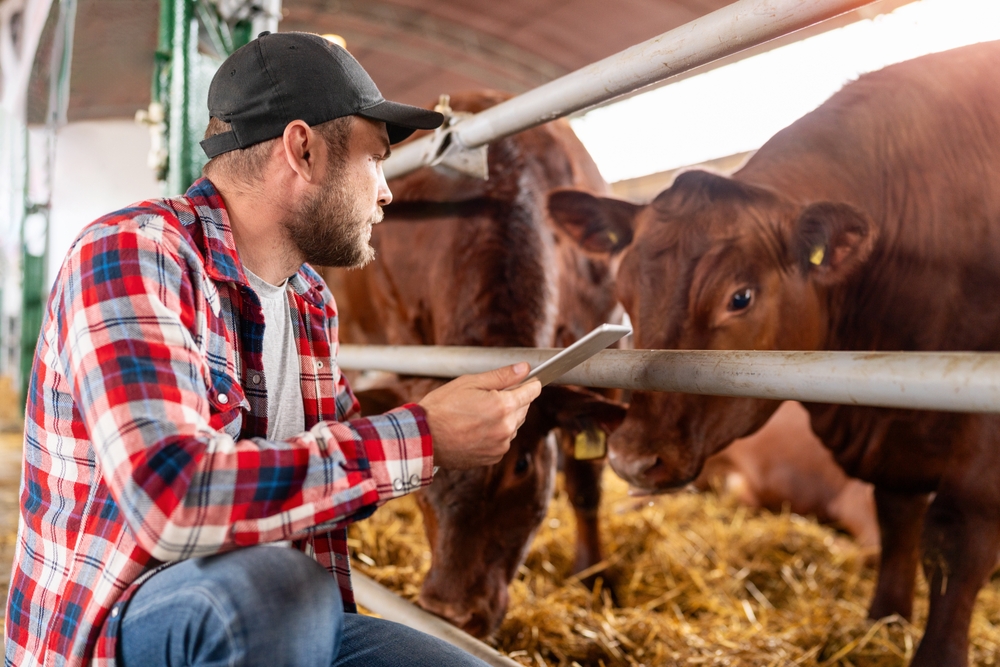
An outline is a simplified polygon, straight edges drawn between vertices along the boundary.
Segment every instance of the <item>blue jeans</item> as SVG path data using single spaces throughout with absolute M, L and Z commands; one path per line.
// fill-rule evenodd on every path
M 344 612 L 338 585 L 325 569 L 299 551 L 289 548 L 260 546 L 178 563 L 156 574 L 141 585 L 124 611 L 119 628 L 119 658 L 124 667 L 220 667 L 224 666 L 299 667 L 387 667 L 391 665 L 486 667 L 485 663 L 441 640 L 392 622 Z

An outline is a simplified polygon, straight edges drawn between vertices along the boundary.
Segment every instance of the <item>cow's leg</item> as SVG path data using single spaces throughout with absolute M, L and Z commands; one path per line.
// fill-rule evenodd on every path
M 924 570 L 929 587 L 930 610 L 924 635 L 913 661 L 913 667 L 966 667 L 968 658 L 968 632 L 977 594 L 992 572 L 1000 549 L 1000 490 L 997 478 L 1000 473 L 1000 417 L 982 417 L 971 418 L 968 431 L 975 431 L 963 444 L 974 450 L 950 462 L 926 517 L 923 540 Z
M 905 494 L 892 492 L 875 486 L 875 501 L 880 531 L 881 551 L 877 587 L 869 611 L 869 618 L 876 619 L 895 614 L 907 619 L 911 619 L 916 572 L 919 561 L 919 551 L 922 526 L 927 507 L 927 496 L 923 494 Z
M 580 572 L 602 561 L 603 555 L 600 536 L 598 515 L 601 497 L 601 478 L 605 465 L 606 459 L 580 460 L 574 458 L 574 448 L 573 437 L 568 431 L 560 430 L 561 447 L 564 457 L 564 470 L 565 488 L 573 508 L 577 532 L 574 572 Z M 606 571 L 583 579 L 583 583 L 591 588 L 598 577 L 602 577 L 607 586 L 610 582 Z

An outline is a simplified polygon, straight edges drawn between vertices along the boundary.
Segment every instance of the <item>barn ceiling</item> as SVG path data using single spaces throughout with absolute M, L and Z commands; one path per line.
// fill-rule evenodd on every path
M 471 0 L 284 0 L 280 29 L 340 34 L 346 39 L 348 48 L 372 75 L 386 97 L 425 106 L 441 93 L 484 87 L 517 93 L 524 91 L 727 5 L 731 0 Z M 157 38 L 158 0 L 79 0 L 71 79 L 69 119 L 128 118 L 149 104 L 152 67 Z M 899 5 L 901 0 L 882 0 Z

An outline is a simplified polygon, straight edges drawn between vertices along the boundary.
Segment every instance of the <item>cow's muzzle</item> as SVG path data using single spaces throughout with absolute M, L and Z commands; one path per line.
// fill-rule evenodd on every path
M 488 636 L 499 626 L 506 612 L 508 598 L 506 586 L 494 591 L 492 595 L 461 600 L 450 600 L 440 597 L 425 589 L 421 591 L 418 601 L 420 607 L 440 617 L 474 637 L 481 638 Z

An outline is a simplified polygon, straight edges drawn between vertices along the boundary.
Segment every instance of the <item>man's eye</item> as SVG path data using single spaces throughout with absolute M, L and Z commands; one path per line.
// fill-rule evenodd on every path
M 751 304 L 753 297 L 753 290 L 750 288 L 741 288 L 734 293 L 729 301 L 728 308 L 729 311 L 739 311 L 745 309 Z

